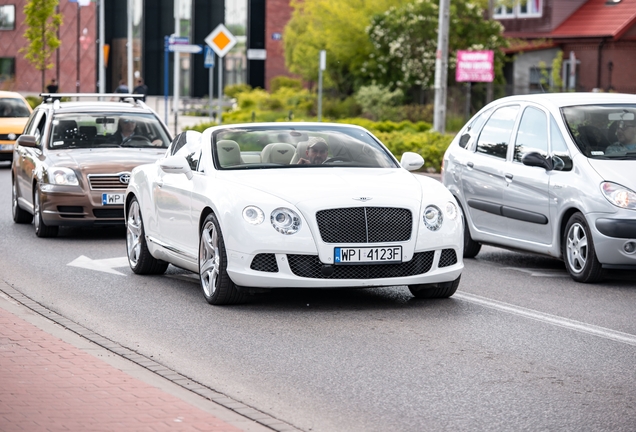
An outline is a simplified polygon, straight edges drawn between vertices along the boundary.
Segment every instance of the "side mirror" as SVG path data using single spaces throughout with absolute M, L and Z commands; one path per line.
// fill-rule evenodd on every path
M 16 144 L 25 147 L 29 147 L 34 148 L 38 147 L 36 140 L 36 137 L 32 135 L 22 135 L 17 139 Z
M 562 171 L 565 167 L 565 163 L 561 157 L 555 155 L 551 157 L 552 161 L 553 170 Z
M 547 159 L 538 152 L 531 152 L 524 155 L 521 160 L 522 163 L 527 166 L 541 167 L 547 170 L 552 170 L 553 168 L 551 159 Z
M 192 179 L 193 175 L 192 171 L 188 162 L 185 158 L 181 156 L 177 156 L 173 155 L 166 158 L 160 161 L 160 167 L 164 172 L 174 174 L 185 174 L 188 179 Z
M 409 171 L 414 171 L 420 168 L 424 165 L 424 160 L 421 155 L 413 152 L 404 152 L 401 158 L 400 165 L 404 168 Z

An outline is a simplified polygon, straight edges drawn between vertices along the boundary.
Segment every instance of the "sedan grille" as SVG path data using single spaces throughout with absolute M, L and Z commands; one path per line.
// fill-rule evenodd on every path
M 322 210 L 317 212 L 316 217 L 322 240 L 327 243 L 373 243 L 406 241 L 410 239 L 412 228 L 412 215 L 410 210 L 401 208 L 367 207 L 356 207 Z
M 457 257 L 456 253 L 454 249 L 444 249 L 441 253 L 439 261 L 438 267 L 441 268 L 453 265 L 457 263 Z
M 21 134 L 15 133 L 13 134 L 0 134 L 0 140 L 7 140 L 14 141 L 21 136 Z M 11 138 L 8 136 L 10 135 L 14 136 Z
M 395 264 L 366 264 L 360 265 L 332 266 L 333 273 L 329 275 L 323 274 L 322 269 L 323 265 L 317 256 L 313 255 L 287 255 L 289 264 L 292 271 L 296 276 L 320 279 L 373 279 L 403 277 L 417 275 L 427 273 L 431 268 L 434 257 L 434 251 L 428 251 L 426 252 L 416 253 L 411 261 Z
M 253 259 L 250 268 L 253 270 L 267 272 L 278 272 L 278 268 L 276 260 L 275 254 L 261 253 L 263 254 L 257 254 Z
M 108 174 L 100 175 L 92 174 L 88 175 L 89 184 L 92 190 L 102 190 L 123 189 L 127 188 L 130 177 L 130 173 L 121 173 L 117 174 Z

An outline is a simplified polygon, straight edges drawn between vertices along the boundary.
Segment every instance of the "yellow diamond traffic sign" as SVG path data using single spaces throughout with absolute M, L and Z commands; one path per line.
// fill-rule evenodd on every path
M 222 24 L 220 24 L 204 39 L 207 45 L 211 47 L 219 57 L 223 57 L 236 45 L 237 41 L 236 37 Z

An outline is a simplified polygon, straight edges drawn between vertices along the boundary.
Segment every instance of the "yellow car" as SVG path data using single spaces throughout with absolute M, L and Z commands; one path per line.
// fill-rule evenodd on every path
M 22 133 L 32 111 L 31 107 L 22 95 L 16 92 L 0 91 L 0 161 L 12 161 L 15 142 Z

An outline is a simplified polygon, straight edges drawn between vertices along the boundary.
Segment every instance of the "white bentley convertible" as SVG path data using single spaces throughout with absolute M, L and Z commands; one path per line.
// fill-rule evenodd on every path
M 357 126 L 321 123 L 273 123 L 232 125 L 212 127 L 202 133 L 189 131 L 177 136 L 162 159 L 133 169 L 126 195 L 127 253 L 131 269 L 138 274 L 162 274 L 169 264 L 198 273 L 205 298 L 211 304 L 239 303 L 250 290 L 277 288 L 352 288 L 407 285 L 414 297 L 439 298 L 452 296 L 458 287 L 462 270 L 463 224 L 456 200 L 441 183 L 428 177 L 409 173 L 423 166 L 423 157 L 414 153 L 403 153 L 400 163 L 369 131 Z

